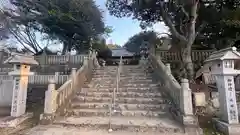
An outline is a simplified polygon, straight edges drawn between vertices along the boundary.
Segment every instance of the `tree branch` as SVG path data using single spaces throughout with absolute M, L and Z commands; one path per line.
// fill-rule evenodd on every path
M 178 32 L 175 27 L 168 14 L 164 8 L 164 2 L 160 2 L 160 4 L 161 8 L 160 8 L 161 10 L 163 19 L 165 23 L 169 28 L 172 34 L 172 36 L 173 36 L 180 40 L 181 41 L 187 42 L 187 41 L 186 37 L 185 37 Z
M 195 24 L 196 26 L 197 12 L 198 8 L 199 0 L 194 0 L 196 1 L 192 2 L 191 6 L 190 19 L 189 24 L 188 35 L 187 39 L 188 37 L 188 42 L 189 46 L 190 44 L 192 45 L 194 41 L 196 36 L 196 33 L 195 26 L 196 28 Z
M 180 8 L 181 10 L 187 18 L 188 19 L 189 19 L 189 15 L 185 9 L 183 5 L 181 5 Z
M 183 2 L 178 0 L 179 1 L 171 1 L 175 6 L 175 8 L 179 8 L 182 13 L 187 17 L 187 21 L 189 19 L 189 15 L 187 11 L 186 11 L 184 7 L 184 3 Z
M 203 29 L 203 28 L 207 26 L 207 23 L 205 22 L 203 23 L 202 23 L 196 31 L 195 38 L 200 34 Z
M 35 47 L 37 52 L 38 52 L 38 48 L 40 48 L 41 51 L 42 49 L 42 47 L 37 43 L 35 34 L 33 32 L 32 34 L 29 26 L 26 26 L 26 33 L 32 45 L 34 45 L 34 47 Z

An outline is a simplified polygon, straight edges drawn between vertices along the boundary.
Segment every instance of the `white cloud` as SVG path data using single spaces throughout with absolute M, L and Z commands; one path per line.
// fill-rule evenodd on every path
M 160 22 L 153 25 L 153 26 L 147 29 L 148 30 L 152 30 L 158 33 L 169 33 L 169 29 L 168 28 L 163 22 Z
M 169 29 L 168 28 L 163 22 L 159 22 L 159 23 L 154 24 L 153 29 L 154 30 L 159 33 L 169 33 Z

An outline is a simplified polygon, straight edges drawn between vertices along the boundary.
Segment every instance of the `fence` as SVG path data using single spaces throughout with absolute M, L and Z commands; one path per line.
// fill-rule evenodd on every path
M 29 76 L 28 83 L 31 84 L 47 85 L 50 79 L 52 79 L 56 80 L 56 84 L 62 84 L 68 80 L 69 76 L 70 75 L 31 75 L 33 76 Z M 13 80 L 13 77 L 10 75 L 0 75 L 0 84 L 5 82 L 2 81 L 9 80 Z
M 44 65 L 57 64 L 68 64 L 66 63 L 76 64 L 83 63 L 84 57 L 85 56 L 87 55 L 61 55 L 63 56 L 59 55 L 43 55 L 41 56 L 35 56 L 35 60 L 37 60 L 38 61 L 40 65 Z
M 13 77 L 8 75 L 2 75 L 4 76 L 0 76 L 0 106 L 7 107 L 7 106 L 11 106 L 12 101 L 13 85 Z
M 46 84 L 44 85 L 48 84 L 48 83 L 50 79 L 54 79 L 56 82 L 56 84 L 62 84 L 68 80 L 69 76 L 70 75 L 56 75 L 58 76 L 54 75 L 31 75 L 33 76 L 29 76 L 29 84 L 41 84 L 39 85 L 43 84 L 42 85 Z
M 161 50 L 157 50 L 156 53 L 164 60 L 170 63 L 171 62 L 177 62 L 181 61 L 181 57 L 180 52 L 170 52 Z M 192 61 L 204 61 L 213 51 L 214 50 L 192 50 Z
M 161 50 L 157 50 L 156 53 L 157 55 L 161 57 L 162 61 L 165 63 L 171 63 L 171 68 L 173 72 L 178 72 L 181 67 L 181 59 L 180 52 L 170 52 Z M 192 50 L 192 55 L 193 67 L 196 72 L 201 66 L 202 66 L 203 62 L 213 51 L 214 50 Z

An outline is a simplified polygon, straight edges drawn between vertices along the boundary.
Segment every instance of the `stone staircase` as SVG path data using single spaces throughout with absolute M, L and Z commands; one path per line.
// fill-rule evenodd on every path
M 139 66 L 123 66 L 122 69 L 118 92 L 116 92 L 115 108 L 112 108 L 112 114 L 110 119 L 110 108 L 113 95 L 113 91 L 116 86 L 116 74 L 117 66 L 108 66 L 108 67 L 97 69 L 94 73 L 92 80 L 86 87 L 79 90 L 72 101 L 70 109 L 67 110 L 67 115 L 57 118 L 54 122 L 52 126 L 59 126 L 64 128 L 68 127 L 67 131 L 73 128 L 82 129 L 89 129 L 88 131 L 96 130 L 97 131 L 101 130 L 101 134 L 106 134 L 110 127 L 114 133 L 124 132 L 124 134 L 134 134 L 138 133 L 145 134 L 158 134 L 160 133 L 166 135 L 180 135 L 184 134 L 182 126 L 172 119 L 169 110 L 170 105 L 161 90 L 161 86 L 154 82 L 152 79 L 151 73 L 147 73 Z M 88 134 L 85 131 L 84 134 Z

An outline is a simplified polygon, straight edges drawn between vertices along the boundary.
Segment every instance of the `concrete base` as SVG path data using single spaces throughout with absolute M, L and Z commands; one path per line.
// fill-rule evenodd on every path
M 182 122 L 185 128 L 185 133 L 192 135 L 203 135 L 203 131 L 199 126 L 198 122 L 198 118 L 193 115 L 184 115 L 186 116 L 182 116 Z
M 217 129 L 218 130 L 223 133 L 227 135 L 240 135 L 240 124 L 229 124 L 225 122 L 224 122 L 217 118 L 213 118 L 213 122 L 215 125 Z
M 14 128 L 18 126 L 25 121 L 33 117 L 33 113 L 27 113 L 23 115 L 18 117 L 7 116 L 1 119 L 0 120 L 0 128 Z
M 171 107 L 170 109 L 171 115 L 172 113 L 173 118 L 179 122 L 184 125 L 184 130 L 186 134 L 193 135 L 203 135 L 203 131 L 199 126 L 198 122 L 198 118 L 193 115 L 182 115 L 180 111 L 175 108 L 177 107 Z

